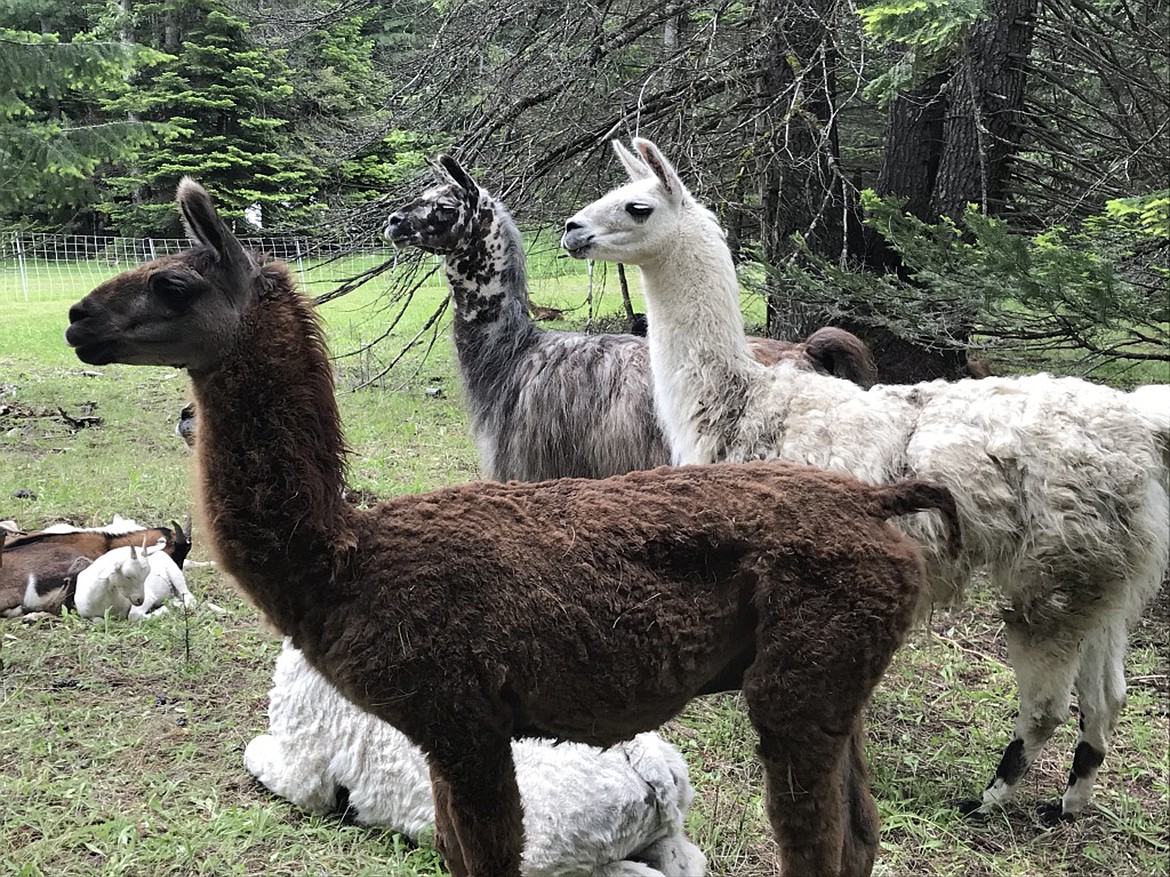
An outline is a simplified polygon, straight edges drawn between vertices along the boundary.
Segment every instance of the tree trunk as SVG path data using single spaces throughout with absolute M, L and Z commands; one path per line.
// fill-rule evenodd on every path
M 894 97 L 888 109 L 882 167 L 875 188 L 879 195 L 906 198 L 906 211 L 924 221 L 934 221 L 933 202 L 935 184 L 944 149 L 944 127 L 948 104 L 944 93 L 953 71 L 947 70 L 932 75 L 909 91 Z M 930 347 L 896 335 L 888 329 L 853 320 L 844 320 L 840 325 L 858 336 L 870 346 L 881 381 L 892 383 L 910 383 L 941 378 L 954 379 L 965 375 L 966 354 L 964 350 L 946 346 Z M 860 235 L 861 250 L 853 254 L 867 270 L 877 273 L 894 273 L 908 282 L 909 276 L 899 254 L 879 232 L 865 226 Z M 970 333 L 960 331 L 960 338 Z
M 907 93 L 897 95 L 889 104 L 882 166 L 876 187 L 880 195 L 896 195 L 907 199 L 907 211 L 925 221 L 933 220 L 932 199 L 944 142 L 944 126 L 947 104 L 942 92 L 952 73 L 948 69 L 930 76 Z
M 967 203 L 976 203 L 984 213 L 998 214 L 1004 212 L 1006 185 L 1025 130 L 1023 108 L 1027 62 L 1031 47 L 1037 0 L 992 0 L 989 17 L 973 26 L 965 51 L 954 68 L 934 74 L 909 92 L 895 97 L 889 109 L 882 171 L 877 184 L 878 194 L 907 198 L 906 210 L 923 221 L 934 222 L 943 216 L 961 222 Z M 972 334 L 969 322 L 959 321 L 936 348 L 895 336 L 888 330 L 851 322 L 844 325 L 870 345 L 882 380 L 902 382 L 967 376 L 967 355 L 961 346 Z M 861 262 L 871 271 L 896 273 L 904 279 L 908 277 L 899 255 L 876 231 L 865 229 Z
M 984 214 L 1003 214 L 1005 207 L 1004 195 L 1012 161 L 1020 147 L 1026 127 L 1023 111 L 1028 64 L 1036 18 L 1037 0 L 992 0 L 989 17 L 973 26 L 966 51 L 950 83 L 950 107 L 944 127 L 945 148 L 939 166 L 932 204 L 934 214 L 960 221 L 968 203 L 975 203 Z
M 842 187 L 838 172 L 838 138 L 833 114 L 837 58 L 833 35 L 827 24 L 834 19 L 836 0 L 808 0 L 798 7 L 775 0 L 761 0 L 758 6 L 761 52 L 758 86 L 759 111 L 755 145 L 760 191 L 760 237 L 763 260 L 777 266 L 793 255 L 792 235 L 801 233 L 814 253 L 834 259 L 841 255 L 844 245 Z M 776 337 L 804 337 L 818 320 L 812 309 L 802 305 L 792 291 L 771 283 L 766 288 L 768 333 Z

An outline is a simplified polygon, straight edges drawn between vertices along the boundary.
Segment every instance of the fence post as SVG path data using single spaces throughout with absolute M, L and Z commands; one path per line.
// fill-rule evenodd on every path
M 22 242 L 19 236 L 13 235 L 13 241 L 14 249 L 17 255 L 17 261 L 22 283 L 25 301 L 28 302 L 29 296 L 28 280 L 26 270 L 23 246 Z
M 301 288 L 307 295 L 308 288 L 303 261 L 301 242 L 301 238 L 296 238 L 295 241 L 297 265 L 301 280 Z

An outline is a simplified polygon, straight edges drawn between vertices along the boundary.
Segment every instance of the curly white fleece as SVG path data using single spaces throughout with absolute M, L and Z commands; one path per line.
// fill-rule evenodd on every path
M 682 825 L 694 795 L 681 754 L 656 734 L 645 733 L 605 751 L 582 744 L 535 739 L 513 741 L 513 753 L 524 810 L 525 846 L 522 869 L 525 877 L 696 877 L 706 873 L 705 855 L 685 837 Z M 422 753 L 399 731 L 349 702 L 286 640 L 276 664 L 269 708 L 269 733 L 255 737 L 244 750 L 245 767 L 271 791 L 305 809 L 322 815 L 337 812 L 339 791 L 348 793 L 347 815 L 360 824 L 384 826 L 424 842 L 434 836 L 434 814 L 428 768 Z

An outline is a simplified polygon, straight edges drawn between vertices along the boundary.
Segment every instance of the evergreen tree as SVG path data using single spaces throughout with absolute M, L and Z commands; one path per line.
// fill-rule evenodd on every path
M 240 218 L 250 205 L 260 205 L 265 227 L 287 228 L 308 222 L 312 215 L 317 172 L 292 146 L 285 129 L 289 121 L 287 107 L 293 91 L 282 51 L 262 48 L 249 41 L 249 23 L 232 12 L 222 0 L 161 0 L 138 5 L 132 12 L 134 40 L 166 53 L 139 71 L 121 109 L 145 119 L 164 120 L 172 126 L 171 135 L 153 149 L 141 152 L 120 178 L 110 181 L 114 198 L 108 209 L 122 233 L 131 235 L 178 233 L 172 200 L 176 184 L 182 175 L 189 174 L 213 190 L 225 215 Z
M 35 32 L 0 26 L 0 215 L 20 214 L 43 222 L 61 210 L 69 210 L 94 197 L 93 175 L 101 164 L 130 155 L 148 136 L 148 128 L 134 120 L 104 118 L 99 109 L 103 97 L 120 89 L 130 56 L 126 48 L 115 42 L 99 42 L 83 29 L 75 33 Z M 6 15 L 4 23 L 22 23 L 18 18 Z M 50 22 L 28 22 L 42 28 L 51 27 Z
M 296 120 L 293 136 L 321 174 L 319 198 L 335 210 L 328 222 L 346 222 L 345 211 L 384 197 L 391 188 L 417 173 L 426 152 L 434 149 L 431 140 L 397 128 L 389 104 L 395 83 L 382 68 L 386 59 L 392 57 L 413 39 L 412 30 L 426 21 L 425 8 L 416 15 L 381 5 L 354 5 L 328 0 L 314 4 L 316 14 L 310 17 L 301 0 L 278 0 L 265 9 L 265 22 L 253 21 L 262 41 L 286 49 L 294 95 L 290 106 Z M 287 23 L 289 19 L 306 23 L 298 28 Z

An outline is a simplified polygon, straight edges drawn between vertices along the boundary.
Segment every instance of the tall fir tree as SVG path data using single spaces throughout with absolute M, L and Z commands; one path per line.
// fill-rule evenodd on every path
M 111 185 L 112 198 L 107 208 L 120 232 L 129 235 L 173 234 L 178 232 L 172 201 L 176 184 L 183 175 L 192 175 L 214 192 L 224 214 L 239 220 L 251 205 L 259 205 L 265 227 L 286 229 L 307 224 L 313 215 L 317 172 L 284 132 L 290 118 L 286 109 L 293 91 L 282 51 L 258 46 L 249 39 L 249 22 L 233 13 L 223 0 L 161 0 L 137 5 L 130 13 L 134 40 L 164 53 L 160 60 L 137 70 L 132 90 L 118 109 L 142 119 L 164 121 L 171 125 L 171 135 L 137 157 Z
M 48 8 L 31 18 L 12 8 L 0 23 L 0 215 L 14 216 L 42 225 L 56 225 L 94 195 L 93 175 L 103 163 L 129 156 L 149 137 L 149 127 L 133 119 L 105 117 L 100 108 L 104 99 L 120 90 L 133 53 L 121 43 L 100 39 L 83 16 L 52 17 Z

